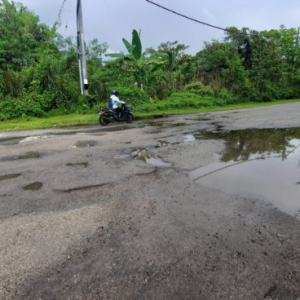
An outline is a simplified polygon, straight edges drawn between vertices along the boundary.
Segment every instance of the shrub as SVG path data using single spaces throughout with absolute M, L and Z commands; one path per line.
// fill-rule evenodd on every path
M 214 92 L 212 88 L 209 86 L 205 86 L 200 82 L 194 82 L 196 83 L 189 84 L 185 86 L 184 90 L 201 96 L 214 96 Z

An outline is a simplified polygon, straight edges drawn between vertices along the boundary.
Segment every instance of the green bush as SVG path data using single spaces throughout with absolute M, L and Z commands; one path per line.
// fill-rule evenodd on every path
M 214 96 L 214 92 L 213 89 L 209 86 L 205 86 L 200 82 L 194 82 L 196 83 L 192 83 L 185 86 L 184 90 L 189 92 L 192 93 L 202 96 Z

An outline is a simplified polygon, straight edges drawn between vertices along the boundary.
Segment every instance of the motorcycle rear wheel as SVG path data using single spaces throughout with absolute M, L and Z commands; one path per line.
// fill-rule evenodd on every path
M 105 120 L 103 116 L 100 116 L 99 121 L 100 125 L 105 126 L 109 124 L 109 121 Z
M 130 113 L 127 117 L 126 123 L 127 122 L 128 123 L 132 123 L 133 121 L 133 115 L 131 114 Z

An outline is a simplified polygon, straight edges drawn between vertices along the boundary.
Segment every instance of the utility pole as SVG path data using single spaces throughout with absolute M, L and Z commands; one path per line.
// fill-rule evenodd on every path
M 79 67 L 80 79 L 81 91 L 82 95 L 84 94 L 88 94 L 88 81 L 87 72 L 86 59 L 85 46 L 84 39 L 83 22 L 82 9 L 81 0 L 77 0 L 77 37 L 78 51 Z
M 299 42 L 300 28 L 299 26 L 298 28 L 297 36 L 296 43 L 296 50 L 298 50 Z

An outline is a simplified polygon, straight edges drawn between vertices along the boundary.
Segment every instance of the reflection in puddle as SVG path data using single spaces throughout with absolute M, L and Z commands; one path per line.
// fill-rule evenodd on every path
M 200 184 L 211 188 L 218 189 L 227 193 L 241 195 L 245 197 L 260 198 L 272 203 L 278 208 L 287 213 L 296 213 L 300 208 L 300 185 L 297 183 L 300 182 L 300 129 L 296 128 L 289 129 L 274 129 L 246 130 L 217 133 L 205 132 L 202 133 L 202 138 L 207 139 L 223 139 L 225 142 L 225 148 L 219 155 L 218 160 L 220 161 L 192 171 L 189 174 L 191 179 Z
M 11 179 L 19 177 L 21 174 L 10 174 L 8 175 L 0 176 L 0 181 L 7 180 L 7 179 Z
M 84 163 L 67 163 L 66 166 L 73 167 L 80 169 L 82 169 L 87 168 L 89 164 L 86 162 L 82 162 Z
M 40 190 L 42 188 L 43 184 L 40 182 L 36 182 L 32 183 L 22 188 L 25 190 Z
M 186 134 L 188 135 L 184 135 L 185 139 L 184 141 L 185 143 L 194 142 L 196 140 L 195 136 L 191 134 Z
M 21 139 L 20 143 L 24 143 L 33 141 L 42 140 L 54 137 L 54 135 L 43 135 L 39 136 L 32 136 L 22 139 Z
M 141 160 L 148 164 L 149 164 L 157 166 L 171 166 L 171 164 L 169 163 L 164 162 L 163 160 L 159 158 L 155 158 L 153 155 L 148 152 L 146 148 L 139 148 L 141 149 L 136 149 L 132 150 L 132 154 L 135 160 L 136 159 Z

